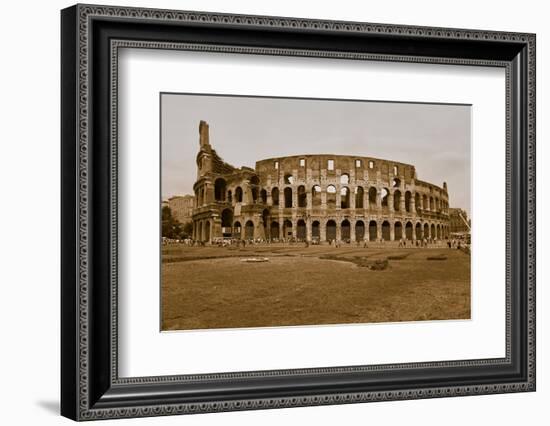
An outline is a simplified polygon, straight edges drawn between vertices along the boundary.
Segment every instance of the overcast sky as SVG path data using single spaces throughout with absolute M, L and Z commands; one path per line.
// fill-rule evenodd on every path
M 199 148 L 198 122 L 203 119 L 210 124 L 210 144 L 224 160 L 235 167 L 246 166 L 254 168 L 256 161 L 273 157 L 304 154 L 325 154 L 367 156 L 397 161 L 414 165 L 419 179 L 441 186 L 445 180 L 448 185 L 450 206 L 463 208 L 470 214 L 471 106 L 455 105 L 355 101 L 260 98 L 178 94 L 161 94 L 162 186 L 163 198 L 193 193 L 192 188 L 196 178 L 195 158 Z

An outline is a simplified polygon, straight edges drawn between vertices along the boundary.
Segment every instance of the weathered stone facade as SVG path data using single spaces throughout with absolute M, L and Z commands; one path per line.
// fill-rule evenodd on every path
M 466 211 L 462 209 L 456 208 L 449 208 L 450 233 L 459 233 L 470 232 L 470 223 Z
M 208 124 L 202 120 L 199 126 L 200 148 L 197 158 L 197 179 L 194 185 L 195 205 L 193 213 L 194 239 L 209 242 L 218 238 L 264 239 L 329 240 L 357 241 L 368 240 L 389 240 L 435 238 L 440 239 L 448 237 L 450 231 L 449 216 L 449 201 L 446 182 L 441 187 L 419 180 L 413 165 L 367 157 L 332 155 L 304 155 L 265 159 L 257 162 L 254 169 L 246 167 L 236 168 L 224 162 L 210 145 Z
M 167 200 L 167 204 L 169 207 L 173 217 L 181 223 L 183 224 L 192 220 L 194 206 L 195 202 L 194 200 L 194 196 L 189 194 L 182 196 L 173 196 Z

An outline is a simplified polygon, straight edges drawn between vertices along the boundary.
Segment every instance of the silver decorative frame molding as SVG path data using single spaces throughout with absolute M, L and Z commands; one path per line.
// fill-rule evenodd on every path
M 62 413 L 70 418 L 81 420 L 300 406 L 528 391 L 535 391 L 535 35 L 529 34 L 345 22 L 112 7 L 78 5 L 64 11 L 65 27 L 70 26 L 64 35 L 66 57 L 76 62 L 65 66 L 74 76 L 74 87 L 70 90 L 65 88 L 67 108 L 74 108 L 75 132 L 68 132 L 62 146 L 74 145 L 75 157 L 63 159 L 64 175 L 75 176 L 74 186 L 62 188 L 74 194 L 66 196 L 66 215 L 75 210 L 74 229 L 66 227 L 63 237 L 76 240 L 63 253 L 64 263 L 72 262 L 76 276 L 64 277 L 62 292 L 72 291 L 73 306 L 62 296 L 63 337 L 62 350 L 65 358 L 72 361 L 62 365 Z M 305 56 L 344 59 L 493 66 L 506 68 L 506 138 L 507 245 L 506 250 L 506 357 L 501 359 L 467 360 L 463 361 L 247 372 L 205 375 L 132 378 L 119 378 L 117 364 L 117 170 L 117 90 L 118 52 L 119 48 L 143 48 L 188 50 L 248 54 Z M 480 384 L 425 387 L 412 386 L 389 390 L 337 392 L 255 398 L 219 397 L 212 401 L 190 402 L 159 400 L 154 403 L 137 401 L 126 388 L 139 386 L 143 388 L 184 383 L 196 384 L 207 383 L 216 386 L 225 380 L 292 377 L 296 380 L 312 375 L 329 377 L 338 374 L 465 367 L 503 366 L 512 364 L 512 331 L 515 319 L 511 299 L 518 297 L 512 285 L 512 258 L 517 248 L 512 246 L 512 227 L 517 225 L 511 216 L 512 198 L 516 183 L 513 179 L 513 162 L 519 161 L 512 150 L 512 140 L 518 129 L 512 128 L 512 99 L 518 90 L 512 76 L 516 64 L 507 60 L 353 52 L 292 48 L 262 47 L 169 41 L 140 40 L 129 37 L 109 39 L 109 62 L 110 118 L 108 125 L 110 138 L 109 225 L 109 318 L 105 318 L 110 347 L 109 363 L 104 359 L 97 368 L 90 359 L 95 350 L 94 342 L 105 339 L 102 334 L 94 334 L 97 314 L 92 314 L 90 291 L 93 287 L 92 223 L 97 201 L 92 190 L 94 186 L 91 156 L 93 133 L 91 123 L 95 88 L 91 77 L 94 48 L 92 26 L 95 21 L 165 25 L 217 26 L 263 30 L 289 30 L 295 33 L 355 34 L 385 37 L 410 37 L 416 40 L 470 41 L 516 44 L 526 48 L 525 108 L 526 144 L 525 172 L 527 178 L 520 198 L 525 204 L 526 240 L 526 271 L 525 354 L 523 379 Z M 108 365 L 108 375 L 98 384 L 92 384 L 94 375 Z M 69 161 L 76 163 L 71 166 L 64 166 Z M 76 103 L 72 96 L 72 89 L 76 94 Z M 113 392 L 102 392 L 106 388 Z

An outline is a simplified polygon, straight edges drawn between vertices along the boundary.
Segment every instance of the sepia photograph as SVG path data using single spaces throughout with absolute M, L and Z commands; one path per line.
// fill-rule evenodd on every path
M 161 198 L 160 203 L 161 308 L 160 329 L 165 331 L 455 320 L 471 319 L 471 105 L 361 100 L 266 97 L 180 93 L 160 93 Z

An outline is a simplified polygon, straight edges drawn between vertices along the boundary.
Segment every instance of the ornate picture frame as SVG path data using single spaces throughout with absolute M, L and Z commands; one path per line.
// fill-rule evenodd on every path
M 535 391 L 535 34 L 347 22 L 85 5 L 77 5 L 61 11 L 62 99 L 62 179 L 61 386 L 61 414 L 75 420 L 85 420 L 302 406 Z M 506 271 L 506 356 L 501 358 L 372 365 L 335 365 L 317 368 L 144 377 L 119 377 L 117 268 L 118 250 L 117 122 L 118 50 L 122 48 L 180 50 L 376 61 L 498 67 L 506 71 L 506 177 Z

